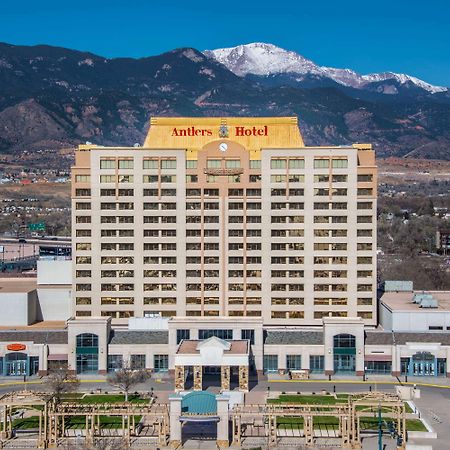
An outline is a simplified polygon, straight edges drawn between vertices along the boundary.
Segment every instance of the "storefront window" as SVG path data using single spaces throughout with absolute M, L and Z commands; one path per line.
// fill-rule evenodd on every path
M 365 369 L 366 373 L 379 374 L 389 374 L 391 373 L 392 365 L 391 361 L 365 361 Z
M 145 369 L 145 355 L 131 355 L 130 361 L 130 365 L 131 369 L 137 370 L 141 369 Z
M 286 358 L 286 364 L 287 370 L 300 370 L 301 368 L 301 355 L 287 355 Z
M 93 373 L 98 371 L 98 336 L 94 334 L 88 333 L 84 333 L 76 336 L 76 357 L 77 373 Z
M 278 370 L 278 355 L 264 355 L 264 359 L 263 364 L 265 373 L 270 373 L 277 372 Z
M 199 332 L 199 339 L 202 340 L 207 339 L 213 336 L 226 340 L 232 340 L 233 338 L 233 331 L 229 329 L 221 330 L 213 330 L 215 329 L 208 330 L 204 330 L 200 329 Z
M 168 355 L 154 355 L 154 368 L 155 372 L 167 372 L 168 370 Z
M 108 355 L 108 371 L 115 371 L 120 370 L 123 366 L 123 355 Z
M 313 373 L 323 373 L 324 369 L 324 356 L 322 355 L 311 355 L 310 358 L 310 372 Z

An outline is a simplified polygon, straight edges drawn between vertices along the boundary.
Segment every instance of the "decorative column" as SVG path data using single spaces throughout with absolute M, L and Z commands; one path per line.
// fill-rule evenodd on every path
M 221 390 L 224 391 L 230 390 L 230 366 L 221 366 Z
M 305 415 L 307 416 L 303 416 L 304 424 L 304 426 L 305 446 L 313 446 L 314 442 L 313 416 L 309 415 Z
M 182 428 L 180 420 L 181 412 L 181 407 L 182 397 L 178 395 L 174 395 L 169 397 L 169 411 L 170 433 L 170 439 L 169 443 L 172 448 L 176 448 L 181 446 L 182 440 Z
M 239 366 L 239 390 L 244 392 L 248 392 L 249 383 L 248 382 L 248 366 Z
M 216 395 L 217 407 L 217 414 L 219 417 L 219 421 L 217 424 L 217 439 L 216 443 L 219 448 L 227 448 L 229 445 L 229 419 L 228 402 L 228 398 L 220 395 Z
M 202 366 L 194 366 L 193 371 L 194 371 L 193 375 L 194 379 L 194 390 L 198 390 L 201 391 L 202 389 Z
M 177 392 L 184 391 L 185 387 L 185 367 L 183 366 L 175 366 L 175 391 Z

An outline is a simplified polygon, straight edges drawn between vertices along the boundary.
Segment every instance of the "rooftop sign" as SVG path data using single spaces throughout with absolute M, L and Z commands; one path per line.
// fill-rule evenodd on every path
M 151 125 L 143 146 L 144 148 L 165 149 L 177 149 L 184 148 L 191 151 L 197 151 L 212 141 L 222 139 L 229 139 L 240 144 L 248 150 L 259 150 L 263 148 L 300 148 L 305 146 L 298 125 L 297 117 L 244 117 L 240 118 L 234 117 L 222 118 L 218 117 L 182 118 L 163 118 L 157 117 L 151 119 Z

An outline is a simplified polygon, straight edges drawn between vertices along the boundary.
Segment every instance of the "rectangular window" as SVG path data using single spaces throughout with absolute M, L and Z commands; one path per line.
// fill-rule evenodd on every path
M 188 329 L 177 329 L 177 344 L 178 344 L 183 340 L 185 339 L 188 340 L 190 339 L 190 330 Z
M 176 159 L 162 159 L 161 162 L 161 169 L 176 169 Z
M 186 169 L 197 169 L 198 160 L 186 160 Z
M 157 183 L 158 181 L 158 175 L 144 175 L 143 178 L 143 182 L 146 183 Z
M 175 183 L 176 181 L 176 175 L 161 175 L 161 183 Z
M 332 177 L 332 182 L 340 183 L 343 182 L 347 182 L 347 175 L 339 175 L 333 174 Z
M 391 375 L 392 363 L 391 361 L 365 361 L 364 365 L 366 373 Z
M 324 356 L 322 355 L 310 355 L 310 372 L 313 373 L 323 373 L 324 369 Z
M 133 159 L 119 159 L 118 163 L 119 163 L 118 167 L 120 168 L 118 169 L 133 169 L 134 164 L 132 163 L 134 162 Z
M 78 183 L 89 183 L 90 181 L 90 175 L 76 175 L 75 178 L 75 182 Z
M 286 175 L 271 175 L 271 182 L 273 183 L 277 183 L 286 182 Z
M 290 158 L 289 161 L 289 169 L 303 169 L 304 167 L 304 159 L 300 158 Z
M 133 183 L 134 179 L 133 175 L 119 175 L 118 178 L 118 182 L 121 183 Z
M 130 368 L 134 370 L 145 369 L 145 355 L 139 354 L 137 355 L 131 355 L 130 360 Z
M 249 165 L 250 169 L 260 169 L 261 167 L 261 160 L 250 160 Z
M 263 368 L 265 373 L 273 373 L 278 371 L 278 355 L 264 355 L 263 362 Z
M 358 188 L 357 191 L 357 195 L 360 196 L 372 196 L 373 194 L 373 189 L 371 188 Z
M 241 163 L 240 160 L 226 160 L 225 163 L 225 167 L 228 169 L 236 168 L 240 168 L 241 167 Z
M 116 176 L 114 175 L 100 175 L 100 183 L 115 183 L 116 181 Z
M 333 158 L 332 161 L 332 167 L 335 168 L 347 168 L 348 166 L 348 162 L 347 158 Z
M 314 168 L 316 169 L 325 168 L 329 168 L 329 159 L 314 159 Z
M 158 160 L 156 159 L 144 159 L 143 162 L 143 169 L 158 169 Z
M 87 197 L 91 195 L 91 189 L 76 189 L 76 194 L 74 194 L 78 197 Z
M 168 355 L 156 354 L 154 356 L 154 368 L 155 372 L 167 372 L 168 370 Z
M 108 372 L 113 372 L 122 369 L 123 365 L 123 355 L 108 355 L 107 363 L 108 365 Z
M 286 169 L 286 159 L 278 158 L 272 158 L 271 161 L 271 169 Z
M 213 336 L 226 340 L 232 340 L 233 338 L 233 330 L 229 329 L 210 329 L 212 330 L 204 329 L 200 329 L 199 332 L 199 340 L 204 340 L 209 338 Z
M 115 169 L 116 167 L 116 163 L 115 159 L 101 159 L 100 162 L 100 169 Z
M 89 202 L 77 202 L 76 205 L 76 210 L 90 210 L 91 208 L 91 203 Z
M 373 175 L 371 174 L 358 174 L 357 179 L 358 182 L 372 182 L 373 180 Z
M 287 370 L 300 370 L 301 368 L 301 355 L 286 355 L 286 366 Z
M 207 162 L 207 168 L 221 168 L 222 161 L 219 159 L 208 159 Z

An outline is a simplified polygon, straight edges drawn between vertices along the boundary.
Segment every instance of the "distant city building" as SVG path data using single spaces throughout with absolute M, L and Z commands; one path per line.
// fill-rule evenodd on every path
M 436 249 L 441 253 L 445 255 L 446 255 L 450 254 L 450 229 L 441 229 L 436 232 Z

